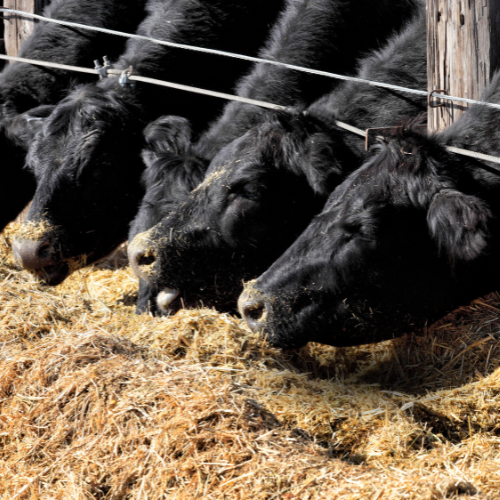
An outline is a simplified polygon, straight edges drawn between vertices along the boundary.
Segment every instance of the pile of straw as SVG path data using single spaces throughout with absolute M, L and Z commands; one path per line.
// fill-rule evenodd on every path
M 207 309 L 181 311 L 169 319 L 133 315 L 137 283 L 126 266 L 123 251 L 99 266 L 77 272 L 58 288 L 44 288 L 28 274 L 17 270 L 9 251 L 12 228 L 0 237 L 0 270 L 2 310 L 0 337 L 0 499 L 158 499 L 162 498 L 287 499 L 381 499 L 500 498 L 500 374 L 498 357 L 500 344 L 500 296 L 493 294 L 459 310 L 426 331 L 373 346 L 338 349 L 314 343 L 293 354 L 272 349 L 247 330 L 239 319 Z

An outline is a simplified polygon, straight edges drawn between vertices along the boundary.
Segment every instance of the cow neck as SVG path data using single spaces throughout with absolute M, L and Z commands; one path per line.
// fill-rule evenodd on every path
M 117 100 L 129 111 L 128 115 L 133 117 L 134 120 L 140 122 L 144 127 L 149 122 L 157 118 L 158 113 L 152 105 L 147 105 L 148 101 L 142 98 L 143 94 L 148 92 L 149 85 L 147 84 L 132 87 L 120 85 L 118 77 L 109 77 L 96 84 L 103 92 L 113 96 Z
M 346 122 L 351 125 L 358 127 L 359 125 L 356 121 L 351 119 L 350 113 L 345 113 L 345 108 L 339 103 L 335 92 L 323 97 L 311 105 L 306 112 L 308 116 L 313 117 L 319 122 L 324 124 L 325 128 L 332 134 L 335 139 L 348 149 L 345 154 L 350 153 L 353 159 L 359 162 L 364 158 L 365 154 L 364 138 L 339 127 L 336 123 L 337 121 Z

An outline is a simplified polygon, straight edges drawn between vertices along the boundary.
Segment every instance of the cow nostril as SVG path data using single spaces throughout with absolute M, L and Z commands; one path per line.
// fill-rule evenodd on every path
M 13 251 L 15 258 L 25 269 L 34 270 L 38 270 L 53 264 L 53 247 L 50 239 L 46 237 L 43 241 L 15 238 L 13 242 Z
M 267 307 L 265 302 L 260 295 L 255 289 L 249 288 L 244 290 L 239 299 L 238 303 L 238 307 L 242 317 L 245 321 L 250 329 L 254 332 L 261 330 L 265 325 L 267 314 Z
M 259 322 L 263 319 L 265 312 L 265 307 L 263 303 L 258 303 L 247 307 L 244 312 L 245 318 L 247 318 L 255 322 Z
M 156 259 L 154 255 L 152 254 L 142 254 L 137 256 L 137 264 L 140 266 L 149 266 L 153 264 L 154 263 Z
M 40 259 L 44 259 L 50 257 L 51 251 L 51 246 L 49 242 L 47 242 L 39 248 L 38 252 L 38 256 Z
M 260 331 L 263 326 L 266 319 L 267 313 L 265 303 L 260 301 L 246 304 L 241 308 L 242 315 L 247 324 L 250 329 L 254 332 Z
M 149 283 L 153 273 L 154 265 L 157 261 L 154 249 L 135 243 L 135 239 L 129 247 L 128 254 L 130 263 L 133 271 L 137 277 Z

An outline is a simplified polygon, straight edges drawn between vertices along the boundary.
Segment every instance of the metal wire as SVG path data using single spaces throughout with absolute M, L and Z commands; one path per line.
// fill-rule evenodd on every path
M 454 147 L 450 146 L 444 146 L 447 150 L 453 153 L 486 161 L 495 163 L 500 164 L 500 158 L 489 155 L 482 153 L 472 151 Z M 495 167 L 491 167 L 497 170 L 500 172 L 500 169 Z
M 277 61 L 217 50 L 165 41 L 141 35 L 127 33 L 119 31 L 77 23 L 49 18 L 40 15 L 18 10 L 5 8 L 0 8 L 0 12 L 15 14 L 32 18 L 65 26 L 96 31 L 100 32 L 134 39 L 138 39 L 161 45 L 187 50 L 197 51 L 209 54 L 239 59 L 256 63 L 264 63 L 284 67 L 289 69 L 340 80 L 367 84 L 368 85 L 412 94 L 416 95 L 429 96 L 430 92 L 413 89 L 381 82 L 346 76 L 299 66 L 289 64 Z M 500 110 L 500 105 L 466 98 L 451 96 L 445 94 L 433 95 L 433 97 L 441 99 L 485 106 Z
M 276 110 L 285 110 L 286 107 L 266 102 L 214 91 L 199 88 L 140 76 L 133 75 L 129 75 L 127 80 L 143 82 L 190 92 L 241 102 L 265 108 Z M 0 55 L 0 60 L 9 60 L 26 63 L 34 65 L 84 73 L 99 75 L 98 69 L 93 69 L 42 61 L 35 60 L 13 56 Z M 107 73 L 113 75 L 122 75 L 125 71 L 111 68 L 107 68 Z
M 274 110 L 285 110 L 288 109 L 284 106 L 225 93 L 218 92 L 156 79 L 128 74 L 127 78 L 131 81 L 137 81 L 176 89 L 244 103 Z M 90 74 L 100 75 L 99 70 L 56 63 L 23 58 L 15 56 L 8 56 L 0 54 L 0 60 L 9 60 L 45 67 L 49 67 L 68 71 L 72 71 Z M 335 121 L 339 127 L 350 131 L 365 138 L 367 133 L 360 129 L 339 121 Z M 106 68 L 107 74 L 118 75 L 122 75 L 124 71 L 111 68 Z
M 128 80 L 142 82 L 176 89 L 210 96 L 244 103 L 274 110 L 286 110 L 287 108 L 283 106 L 263 101 L 255 100 L 233 95 L 170 82 L 164 81 L 142 76 L 128 75 Z M 24 63 L 70 71 L 99 75 L 99 70 L 36 60 L 12 56 L 0 55 L 0 60 L 10 60 Z M 483 160 L 494 163 L 500 164 L 500 158 L 480 153 L 458 148 L 446 146 L 447 151 L 454 153 Z M 337 126 L 350 132 L 366 138 L 367 132 L 346 123 L 339 121 L 334 121 Z M 126 71 L 111 68 L 107 68 L 107 73 L 114 75 L 122 75 Z M 500 168 L 490 167 L 496 170 L 500 173 Z
M 91 74 L 98 74 L 97 70 L 88 68 L 67 65 L 56 63 L 42 61 L 24 58 L 13 56 L 9 56 L 0 54 L 0 59 L 4 60 L 20 62 L 39 66 L 48 67 L 64 70 L 84 73 Z

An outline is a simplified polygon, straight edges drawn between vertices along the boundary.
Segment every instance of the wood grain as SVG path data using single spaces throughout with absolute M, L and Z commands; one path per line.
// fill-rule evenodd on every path
M 6 54 L 13 56 L 17 56 L 22 43 L 32 32 L 35 21 L 24 17 L 5 14 L 4 18 L 5 40 Z M 22 10 L 27 12 L 41 14 L 44 8 L 49 2 L 49 0 L 3 0 L 4 7 L 18 10 Z
M 428 90 L 442 89 L 450 95 L 475 99 L 480 99 L 484 88 L 489 84 L 491 74 L 498 65 L 500 50 L 500 0 L 427 0 L 428 79 Z M 468 104 L 437 100 L 444 106 L 437 108 L 429 108 L 428 122 L 430 131 L 442 130 L 452 123 L 467 110 Z

